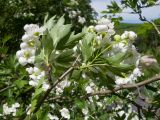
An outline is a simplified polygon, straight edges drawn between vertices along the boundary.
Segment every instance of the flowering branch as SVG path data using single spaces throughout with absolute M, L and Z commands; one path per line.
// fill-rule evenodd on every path
M 71 72 L 74 70 L 74 67 L 76 63 L 80 56 L 79 54 L 78 56 L 70 68 L 59 77 L 56 81 L 46 92 L 42 98 L 37 105 L 34 111 L 32 112 L 35 113 L 39 110 L 39 109 L 43 103 L 50 93 L 53 88 L 60 82 Z M 49 78 L 51 78 L 50 76 Z M 50 73 L 50 75 L 51 75 L 51 74 Z
M 117 92 L 117 91 L 125 89 L 130 89 L 139 87 L 152 83 L 160 80 L 160 75 L 159 75 L 157 76 L 156 76 L 147 80 L 145 80 L 141 82 L 134 84 L 130 84 L 122 85 L 111 90 L 107 89 L 109 90 L 102 91 L 98 91 L 93 93 L 90 93 L 85 96 L 82 97 L 88 97 L 97 95 L 102 96 Z
M 100 96 L 104 96 L 109 94 L 114 93 L 121 90 L 126 89 L 130 89 L 139 87 L 152 83 L 160 80 L 160 75 L 153 77 L 147 80 L 145 80 L 141 82 L 134 84 L 130 84 L 122 85 L 111 90 L 107 89 L 109 90 L 102 91 L 98 91 L 93 93 L 89 93 L 86 95 L 79 97 L 82 98 L 87 98 L 91 96 L 99 95 Z M 50 100 L 54 100 L 52 101 L 59 99 L 67 99 L 65 98 L 60 96 L 56 96 L 54 97 Z

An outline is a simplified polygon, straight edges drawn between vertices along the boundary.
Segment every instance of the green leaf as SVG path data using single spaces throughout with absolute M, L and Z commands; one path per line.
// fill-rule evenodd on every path
M 106 61 L 111 64 L 118 64 L 128 57 L 129 57 L 129 54 L 121 52 L 122 53 L 119 53 L 113 56 L 106 58 Z
M 45 35 L 43 35 L 41 42 L 42 40 L 42 46 L 44 49 L 45 53 L 51 54 L 51 52 L 52 52 L 54 48 L 53 43 L 53 41 L 49 33 L 48 32 L 47 30 Z
M 74 58 L 73 53 L 74 53 L 73 50 L 69 49 L 69 50 L 64 51 L 55 58 L 54 64 L 57 66 L 57 65 L 63 67 L 67 67 L 75 60 L 75 56 Z
M 47 28 L 48 31 L 50 31 L 53 27 L 55 25 L 55 18 L 56 16 L 51 17 L 49 20 L 47 21 L 48 16 L 46 16 L 44 21 L 45 23 L 44 23 L 44 27 Z M 47 22 L 46 21 L 47 21 Z
M 61 17 L 52 29 L 51 28 L 50 34 L 53 41 L 53 45 L 56 49 L 58 43 L 60 43 L 58 42 L 62 40 L 60 39 L 62 39 L 68 35 L 70 33 L 71 29 L 71 24 L 64 25 L 65 19 L 64 21 L 64 17 Z
M 81 46 L 83 58 L 84 63 L 86 63 L 90 57 L 91 57 L 94 52 L 92 44 L 93 36 L 93 34 L 89 33 L 88 34 L 87 33 L 85 37 L 82 41 L 82 45 Z
M 28 82 L 24 80 L 16 80 L 15 82 L 14 80 L 14 84 L 19 88 L 23 88 L 26 84 L 27 86 Z

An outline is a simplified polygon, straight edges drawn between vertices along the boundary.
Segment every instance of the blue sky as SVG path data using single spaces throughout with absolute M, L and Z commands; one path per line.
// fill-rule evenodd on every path
M 144 15 L 147 19 L 151 20 L 152 19 L 160 18 L 160 5 L 158 6 L 156 6 L 148 8 L 144 8 L 142 11 L 143 17 Z M 92 0 L 91 5 L 96 11 L 97 12 L 99 13 L 99 16 L 103 15 L 100 13 L 100 12 L 106 9 L 106 6 L 110 4 L 111 0 Z M 138 15 L 134 14 L 133 14 L 121 13 L 123 14 L 118 14 L 118 16 L 122 16 L 124 20 L 123 21 L 123 22 L 132 23 L 141 23 L 141 21 L 139 19 Z M 125 9 L 124 12 L 129 12 L 133 10 L 130 9 Z M 120 0 L 114 0 L 119 3 L 120 3 Z

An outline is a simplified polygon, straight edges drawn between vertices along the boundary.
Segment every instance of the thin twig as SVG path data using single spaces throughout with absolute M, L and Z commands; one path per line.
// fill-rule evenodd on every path
M 14 85 L 10 86 L 8 86 L 0 90 L 0 94 L 1 93 L 10 88 L 14 87 Z

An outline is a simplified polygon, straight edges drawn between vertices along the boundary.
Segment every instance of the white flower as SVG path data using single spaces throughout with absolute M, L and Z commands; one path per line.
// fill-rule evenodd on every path
M 12 114 L 14 117 L 16 114 L 17 109 L 16 111 L 16 109 L 21 106 L 20 105 L 19 103 L 12 104 L 12 107 L 8 107 L 7 103 L 3 105 L 3 115 L 8 115 Z
M 107 33 L 107 37 L 109 37 L 114 34 L 115 34 L 114 28 L 114 24 L 115 23 L 111 22 L 112 21 L 106 18 L 100 18 L 102 19 L 98 20 L 98 24 L 96 25 L 94 29 L 96 30 L 94 31 L 101 32 L 106 32 Z
M 98 23 L 99 25 L 110 24 L 112 22 L 108 19 L 103 17 L 99 20 L 98 19 Z
M 89 116 L 85 116 L 84 119 L 84 120 L 88 120 L 89 118 Z
M 25 66 L 28 62 L 26 58 L 22 57 L 20 57 L 19 60 L 18 60 L 21 65 Z
M 26 42 L 22 42 L 20 45 L 21 50 L 22 49 L 25 49 L 29 47 L 27 43 Z
M 59 118 L 57 116 L 53 115 L 52 116 L 49 112 L 48 116 L 50 120 L 59 120 Z
M 129 80 L 125 78 L 120 77 L 116 77 L 116 79 L 115 83 L 118 85 L 127 84 Z
M 94 90 L 90 87 L 92 86 L 87 86 L 85 89 L 87 93 L 92 93 L 93 91 Z
M 30 68 L 26 68 L 26 71 L 30 74 L 32 74 L 34 71 L 33 67 L 28 67 Z
M 26 48 L 28 49 L 23 49 L 16 52 L 16 55 L 20 64 L 24 66 L 25 65 L 28 63 L 29 63 L 33 64 L 35 59 L 35 51 L 36 53 L 35 49 Z
M 28 76 L 32 79 L 29 81 L 29 85 L 34 86 L 34 87 L 38 85 L 39 80 L 46 78 L 45 77 L 45 71 L 40 69 L 39 67 L 35 66 L 36 67 L 32 67 L 26 68 L 26 70 L 30 75 Z M 44 91 L 48 90 L 50 86 L 49 87 L 49 83 L 48 85 L 45 81 L 42 86 L 42 87 Z
M 74 11 L 70 11 L 69 14 L 69 18 L 75 18 L 77 16 L 77 12 L 73 10 Z
M 46 83 L 43 83 L 42 87 L 44 91 L 47 91 L 49 89 L 50 85 Z
M 135 40 L 137 36 L 133 31 L 125 31 L 121 36 L 122 41 L 123 40 L 126 39 Z
M 54 104 L 50 104 L 50 107 L 53 109 L 55 109 L 55 105 Z
M 70 119 L 70 114 L 68 109 L 66 108 L 64 108 L 60 110 L 61 114 L 61 116 L 67 119 Z
M 130 38 L 129 37 L 129 33 L 130 32 L 126 31 L 121 35 L 121 38 L 122 40 Z
M 46 30 L 45 29 L 44 27 L 39 27 L 38 25 L 34 24 L 26 24 L 24 27 L 24 29 L 27 35 L 32 36 L 36 36 L 34 37 L 39 36 L 44 34 L 42 33 Z
M 87 21 L 86 20 L 84 17 L 78 16 L 78 22 L 82 24 L 83 24 Z
M 130 31 L 129 34 L 129 39 L 131 40 L 135 40 L 137 37 L 138 36 L 134 33 L 136 32 Z
M 3 105 L 3 113 L 4 115 L 8 115 L 12 112 L 11 111 L 7 105 L 7 103 Z
M 133 71 L 134 76 L 139 77 L 143 74 L 142 73 L 139 68 L 135 68 Z
M 99 32 L 107 31 L 108 29 L 107 25 L 96 25 L 95 28 L 96 31 Z
M 12 105 L 13 108 L 17 108 L 21 106 L 20 105 L 19 103 L 16 103 Z
M 67 80 L 67 77 L 65 80 L 59 83 L 56 87 L 56 94 L 58 95 L 62 93 L 65 87 L 69 87 L 71 83 L 71 82 Z
M 128 50 L 128 46 L 122 41 L 123 42 L 120 42 L 116 44 L 115 43 L 112 47 L 112 51 L 117 53 L 118 52 L 126 52 Z
M 83 108 L 82 111 L 83 114 L 86 115 L 88 114 L 88 108 Z
M 99 107 L 100 107 L 104 106 L 102 104 L 102 102 L 96 102 Z

